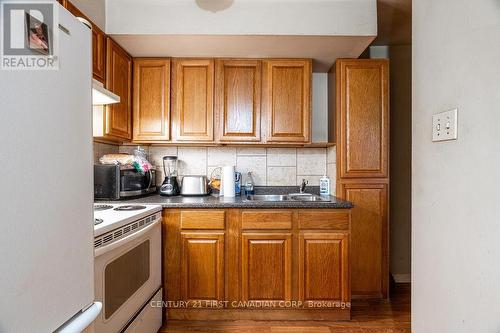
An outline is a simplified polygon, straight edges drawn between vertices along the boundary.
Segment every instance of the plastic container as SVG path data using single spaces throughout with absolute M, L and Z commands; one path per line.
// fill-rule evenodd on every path
M 254 183 L 254 181 L 252 175 L 250 171 L 248 171 L 245 183 L 245 194 L 246 196 L 253 195 L 255 194 Z
M 320 179 L 320 195 L 330 195 L 330 179 L 325 175 L 321 178 Z

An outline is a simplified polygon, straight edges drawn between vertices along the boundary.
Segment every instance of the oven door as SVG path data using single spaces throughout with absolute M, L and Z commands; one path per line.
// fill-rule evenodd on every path
M 133 317 L 139 312 L 141 308 L 155 293 L 160 288 L 161 282 L 161 219 L 159 219 L 129 235 L 101 247 L 95 249 L 95 298 L 103 304 L 103 310 L 95 322 L 95 333 L 108 332 L 119 333 Z

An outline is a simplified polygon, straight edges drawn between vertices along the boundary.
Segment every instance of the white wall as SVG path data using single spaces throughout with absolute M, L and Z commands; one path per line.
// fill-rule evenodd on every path
M 171 0 L 167 1 L 151 0 L 107 0 L 106 6 L 107 13 L 106 22 L 107 34 L 200 34 L 207 35 L 211 34 L 234 35 L 323 35 L 358 36 L 375 36 L 377 31 L 376 0 L 370 0 L 235 0 L 229 8 L 223 11 L 215 12 L 204 10 L 197 6 L 195 0 Z
M 413 167 L 412 194 L 412 266 L 413 288 L 412 292 L 413 332 L 418 333 L 500 332 L 500 212 L 498 208 L 500 199 L 500 0 L 419 0 L 413 2 Z M 431 143 L 431 114 L 458 106 L 458 142 Z
M 312 142 L 324 142 L 328 141 L 328 86 L 327 73 L 312 73 L 312 78 Z

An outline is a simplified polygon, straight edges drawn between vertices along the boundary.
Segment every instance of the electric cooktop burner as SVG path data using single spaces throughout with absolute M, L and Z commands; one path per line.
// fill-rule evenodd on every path
M 97 225 L 103 222 L 103 219 L 95 218 L 94 221 L 94 225 Z
M 122 205 L 124 206 L 120 206 L 113 209 L 116 211 L 130 211 L 141 210 L 147 208 L 146 206 L 138 205 Z
M 104 204 L 96 204 L 98 205 L 94 205 L 94 211 L 100 211 L 107 210 L 113 208 L 113 206 Z

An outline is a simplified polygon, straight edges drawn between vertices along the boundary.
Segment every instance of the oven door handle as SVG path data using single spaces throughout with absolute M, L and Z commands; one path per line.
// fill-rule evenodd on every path
M 151 230 L 153 227 L 160 223 L 161 219 L 158 219 L 152 223 L 142 229 L 138 230 L 138 231 L 120 239 L 105 246 L 95 249 L 94 253 L 94 257 L 97 257 L 106 253 L 116 248 L 121 246 L 126 243 L 134 240 L 140 237 Z

